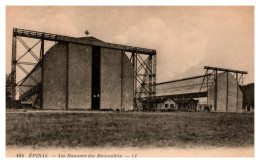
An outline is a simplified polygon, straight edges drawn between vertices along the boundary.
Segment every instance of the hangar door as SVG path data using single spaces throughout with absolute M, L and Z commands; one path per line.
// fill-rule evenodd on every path
M 101 52 L 101 48 L 96 46 L 93 46 L 92 49 L 92 101 L 92 109 L 100 109 L 100 62 Z

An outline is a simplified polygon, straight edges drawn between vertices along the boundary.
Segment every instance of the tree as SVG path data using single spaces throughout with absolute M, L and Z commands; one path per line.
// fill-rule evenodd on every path
M 245 85 L 242 87 L 243 97 L 243 107 L 248 106 L 248 107 L 253 106 L 254 108 L 254 83 L 250 83 L 250 84 Z

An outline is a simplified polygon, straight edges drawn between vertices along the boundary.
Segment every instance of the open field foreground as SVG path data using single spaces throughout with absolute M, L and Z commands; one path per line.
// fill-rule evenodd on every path
M 254 114 L 236 113 L 216 113 L 194 112 L 172 112 L 168 113 L 132 112 L 54 112 L 46 112 L 32 112 L 10 113 L 6 113 L 6 141 L 7 147 L 22 147 L 26 146 L 32 148 L 51 148 L 55 147 L 64 148 L 85 148 L 83 147 L 92 148 L 109 148 L 114 147 L 135 148 L 143 147 L 147 148 L 151 147 L 155 148 L 160 147 L 170 148 L 169 147 L 186 149 L 190 147 L 207 148 L 246 148 L 254 146 Z

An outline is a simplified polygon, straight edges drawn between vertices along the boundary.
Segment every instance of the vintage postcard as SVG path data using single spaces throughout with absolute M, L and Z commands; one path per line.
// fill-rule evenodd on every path
M 254 6 L 6 6 L 6 157 L 28 158 L 129 158 L 152 157 L 254 157 L 254 27 Z

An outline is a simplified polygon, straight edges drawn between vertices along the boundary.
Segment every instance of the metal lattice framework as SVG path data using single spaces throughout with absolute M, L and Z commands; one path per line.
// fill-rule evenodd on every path
M 38 99 L 42 97 L 41 94 L 41 80 L 34 78 L 31 74 L 35 71 L 42 67 L 43 61 L 42 63 L 44 52 L 44 48 L 45 40 L 54 41 L 55 43 L 57 39 L 56 35 L 51 34 L 47 33 L 33 31 L 21 29 L 14 28 L 13 30 L 12 47 L 12 55 L 11 82 L 11 88 L 13 105 L 16 98 L 16 94 L 18 91 L 20 95 L 19 100 L 21 100 L 25 98 L 29 98 L 34 94 L 38 94 L 38 95 L 33 105 L 35 105 L 35 103 Z M 17 42 L 20 42 L 22 46 L 26 49 L 26 52 L 18 57 L 17 50 Z M 25 76 L 20 80 L 17 83 L 17 68 L 18 68 L 24 72 Z M 34 45 L 30 47 L 24 38 L 28 38 L 33 39 L 38 41 L 34 44 Z M 36 82 L 32 85 L 27 85 L 22 83 L 28 78 L 32 79 L 32 81 Z M 35 54 L 34 50 L 38 44 L 41 44 L 40 49 L 40 54 Z M 28 61 L 25 59 L 27 55 L 31 55 L 34 59 L 34 63 L 32 60 Z M 24 65 L 29 65 L 34 67 L 28 72 L 24 67 Z M 25 92 L 20 89 L 21 86 L 30 88 Z M 22 59 L 27 61 L 21 61 Z
M 38 81 L 30 74 L 39 68 L 42 68 L 41 75 L 41 79 L 43 79 L 43 73 L 44 69 L 43 65 L 45 41 L 51 41 L 55 43 L 62 42 L 82 44 L 102 47 L 121 50 L 124 52 L 131 52 L 132 54 L 130 60 L 133 65 L 134 69 L 134 105 L 135 109 L 142 109 L 137 106 L 137 100 L 143 104 L 144 102 L 143 98 L 151 98 L 155 95 L 156 71 L 156 50 L 137 47 L 116 44 L 103 42 L 77 38 L 41 32 L 22 29 L 14 28 L 13 31 L 12 43 L 11 80 L 11 90 L 13 103 L 15 100 L 17 91 L 21 94 L 20 99 L 27 98 L 34 94 L 38 94 L 34 104 L 40 100 L 40 104 L 42 109 L 42 85 L 41 81 Z M 26 53 L 22 54 L 21 57 L 17 58 L 17 40 L 27 49 Z M 21 38 L 25 38 L 36 39 L 40 40 L 31 47 L 28 46 L 26 42 Z M 17 82 L 17 73 L 16 68 L 20 68 L 24 72 L 26 76 L 21 80 Z M 22 62 L 20 61 L 24 56 L 30 54 L 35 59 L 36 63 L 31 62 L 27 61 Z M 22 84 L 27 78 L 31 78 L 35 83 L 34 85 L 26 85 Z M 37 55 L 32 50 L 41 42 L 40 53 L 41 54 Z M 30 65 L 34 66 L 29 73 L 22 65 Z M 27 91 L 23 93 L 19 86 L 25 86 L 32 88 Z M 145 70 L 143 74 L 140 74 L 141 70 Z M 148 58 L 144 59 L 144 56 Z
M 152 103 L 156 93 L 156 54 L 150 54 L 145 56 L 133 50 L 130 60 L 134 68 L 134 110 L 152 109 L 153 105 Z

